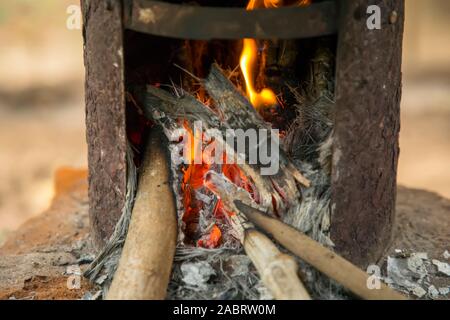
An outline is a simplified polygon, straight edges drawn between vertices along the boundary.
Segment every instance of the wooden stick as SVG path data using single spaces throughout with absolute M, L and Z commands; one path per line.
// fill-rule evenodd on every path
M 314 267 L 318 270 L 339 283 L 361 298 L 369 300 L 406 300 L 405 296 L 391 289 L 387 286 L 381 283 L 380 289 L 375 289 L 371 290 L 367 286 L 368 275 L 350 262 L 293 228 L 278 220 L 269 217 L 263 214 L 258 210 L 244 204 L 236 200 L 235 204 L 238 209 L 245 214 L 248 219 L 258 227 L 271 234 L 274 238 L 287 249 Z
M 269 290 L 276 300 L 311 300 L 310 296 L 298 276 L 297 271 L 297 265 L 295 259 L 287 254 L 281 253 L 275 244 L 265 235 L 255 229 L 253 224 L 249 222 L 243 214 L 238 210 L 234 204 L 235 199 L 247 199 L 251 201 L 247 192 L 237 187 L 225 177 L 212 171 L 206 173 L 205 182 L 205 186 L 218 195 L 227 209 L 234 213 L 228 218 L 236 237 L 242 242 L 245 251 L 255 266 L 264 284 Z
M 297 274 L 297 264 L 294 258 L 286 254 L 280 252 L 274 243 L 266 236 L 255 229 L 249 229 L 245 231 L 243 242 L 244 249 L 258 271 L 264 284 L 268 288 L 275 299 L 280 300 L 311 300 L 310 296 Z
M 159 130 L 153 129 L 150 135 L 149 140 L 142 164 L 138 189 L 127 236 L 118 267 L 107 295 L 107 300 L 165 299 L 167 287 L 169 281 L 176 244 L 177 232 L 176 210 L 173 193 L 169 183 L 169 164 L 163 147 L 162 134 Z

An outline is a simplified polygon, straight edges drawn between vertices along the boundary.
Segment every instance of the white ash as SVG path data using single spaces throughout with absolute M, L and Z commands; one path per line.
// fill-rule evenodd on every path
M 408 258 L 396 258 L 388 257 L 387 266 L 387 273 L 388 277 L 385 281 L 392 287 L 407 293 L 411 293 L 420 298 L 424 296 L 427 292 L 423 287 L 425 278 L 428 274 L 424 261 L 419 257 L 413 255 Z
M 395 250 L 395 256 L 387 258 L 387 274 L 383 280 L 392 288 L 421 299 L 436 299 L 446 297 L 450 292 L 449 287 L 442 287 L 438 288 L 432 282 L 432 278 L 438 277 L 444 279 L 449 276 L 446 272 L 449 265 L 434 259 L 430 259 L 427 253 L 421 252 L 416 253 L 403 250 Z
M 85 293 L 81 299 L 82 300 L 99 300 L 102 296 L 103 295 L 103 291 L 101 290 L 99 290 L 94 293 L 92 293 L 89 291 Z
M 426 295 L 427 291 L 425 291 L 422 287 L 418 286 L 416 286 L 410 291 L 413 295 L 418 297 L 421 298 Z
M 432 262 L 437 268 L 439 272 L 447 276 L 450 276 L 450 265 L 447 263 L 445 263 L 435 259 L 433 259 Z
M 186 284 L 195 288 L 202 289 L 206 289 L 207 287 L 206 283 L 208 282 L 211 276 L 216 274 L 216 273 L 210 264 L 205 261 L 201 261 L 197 262 L 186 262 L 181 264 L 180 268 L 182 275 L 182 281 Z
M 210 249 L 191 247 L 178 247 L 176 254 L 171 279 L 168 289 L 168 299 L 179 300 L 216 299 L 224 299 L 229 300 L 238 299 L 253 300 L 261 298 L 261 289 L 260 280 L 256 270 L 240 247 L 229 249 L 224 248 Z
M 444 259 L 449 260 L 450 258 L 450 254 L 447 249 L 443 254 Z
M 104 285 L 109 276 L 106 272 L 105 274 L 100 275 L 96 278 L 94 283 L 98 285 Z M 118 264 L 118 261 L 117 262 Z
M 67 266 L 65 271 L 64 274 L 65 275 L 74 275 L 81 276 L 82 274 L 81 270 L 80 265 L 71 265 Z
M 233 277 L 247 274 L 250 270 L 250 266 L 251 262 L 250 258 L 246 255 L 233 255 L 235 256 L 231 256 L 225 261 L 230 264 L 231 264 L 231 269 L 232 271 L 230 275 Z
M 200 200 L 207 205 L 210 205 L 216 198 L 212 195 L 208 195 L 200 191 L 196 191 L 196 197 L 199 201 Z
M 426 264 L 423 262 L 428 259 L 428 255 L 425 253 L 413 253 L 406 261 L 408 270 L 409 270 L 417 277 L 419 281 L 423 281 L 423 280 L 427 275 L 427 271 Z
M 432 299 L 437 299 L 439 297 L 440 293 L 437 288 L 433 285 L 431 285 L 428 289 L 428 296 Z
M 442 287 L 444 288 L 439 288 L 439 291 L 440 295 L 445 296 L 447 296 L 450 292 L 450 287 Z

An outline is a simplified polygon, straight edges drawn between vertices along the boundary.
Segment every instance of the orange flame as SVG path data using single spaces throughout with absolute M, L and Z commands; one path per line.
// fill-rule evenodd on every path
M 257 92 L 254 84 L 255 70 L 258 61 L 258 46 L 256 40 L 247 38 L 243 40 L 243 48 L 240 59 L 240 65 L 245 81 L 247 94 L 253 106 L 258 109 L 264 106 L 268 106 L 275 105 L 277 101 L 276 96 L 273 91 L 265 87 L 261 92 Z M 250 0 L 247 6 L 246 10 L 252 10 L 256 8 L 258 4 L 258 0 Z M 282 1 L 280 0 L 272 0 L 275 1 Z
M 210 235 L 207 235 L 206 239 L 201 239 L 198 241 L 198 245 L 205 248 L 215 248 L 219 245 L 221 241 L 222 233 L 218 226 L 214 225 L 211 230 L 209 234 Z
M 240 65 L 245 81 L 247 94 L 253 106 L 258 109 L 264 106 L 268 106 L 275 105 L 277 101 L 276 96 L 273 91 L 265 87 L 261 92 L 257 92 L 254 85 L 254 70 L 257 62 L 258 54 L 257 42 L 253 39 L 243 39 L 243 49 L 240 60 Z
M 247 38 L 243 40 L 243 48 L 240 59 L 240 66 L 244 77 L 247 94 L 253 106 L 257 109 L 266 106 L 273 106 L 278 102 L 275 94 L 270 88 L 265 88 L 258 92 L 255 87 L 255 70 L 258 60 L 258 47 L 256 39 L 249 39 Z M 250 0 L 246 8 L 248 10 L 253 10 L 257 8 L 276 8 L 284 5 L 283 0 Z M 298 0 L 297 4 L 300 6 L 305 6 L 310 4 L 312 0 Z
M 183 199 L 184 213 L 182 219 L 186 227 L 185 232 L 187 236 L 198 236 L 198 227 L 199 215 L 204 206 L 203 202 L 196 198 L 196 192 L 204 186 L 211 191 L 211 186 L 208 186 L 204 178 L 205 174 L 213 167 L 209 158 L 215 155 L 208 155 L 204 150 L 203 140 L 204 136 L 199 132 L 195 131 L 190 127 L 188 122 L 184 121 L 183 126 L 188 131 L 187 143 L 190 148 L 187 156 L 191 161 L 186 167 L 182 169 L 183 177 L 181 183 L 181 188 Z M 247 93 L 251 102 L 255 108 L 274 105 L 277 103 L 277 99 L 272 90 L 265 88 L 259 92 L 256 91 L 254 83 L 254 73 L 258 63 L 258 48 L 256 40 L 252 39 L 244 39 L 243 46 L 243 50 L 241 55 L 240 64 L 246 84 Z M 220 167 L 223 174 L 231 181 L 238 186 L 248 191 L 256 202 L 260 200 L 252 180 L 248 178 L 237 164 L 227 163 L 226 159 L 227 155 L 224 153 L 224 164 Z M 218 226 L 215 224 L 209 233 L 201 236 L 197 243 L 198 246 L 210 248 L 214 248 L 221 244 L 222 232 Z M 290 0 L 250 0 L 246 10 L 252 10 L 256 8 L 275 8 L 284 5 L 284 1 Z M 220 219 L 224 215 L 233 215 L 234 213 L 226 210 L 221 200 L 219 200 L 216 205 L 214 212 L 216 219 Z M 296 0 L 298 5 L 306 5 L 310 4 L 311 0 Z M 196 159 L 199 155 L 200 152 L 200 159 Z M 213 140 L 208 143 L 215 143 Z M 198 100 L 202 100 L 200 95 Z
M 187 140 L 185 142 L 189 148 L 189 152 L 188 156 L 191 162 L 186 167 L 181 169 L 183 174 L 181 184 L 182 199 L 184 210 L 182 219 L 185 224 L 185 232 L 187 239 L 195 237 L 198 231 L 198 227 L 199 215 L 204 206 L 203 202 L 196 198 L 196 192 L 203 187 L 212 191 L 205 180 L 205 175 L 213 166 L 208 158 L 214 155 L 208 155 L 204 148 L 203 140 L 204 136 L 192 129 L 187 121 L 183 121 L 183 126 L 187 132 Z M 247 190 L 250 194 L 254 195 L 254 188 L 251 180 L 248 179 L 236 163 L 228 163 L 226 154 L 222 154 L 224 163 L 219 167 L 225 176 L 238 186 Z M 202 247 L 213 248 L 217 247 L 220 243 L 222 235 L 221 230 L 215 225 L 209 234 L 200 236 L 202 237 L 197 241 L 197 245 Z M 216 205 L 213 212 L 216 219 L 221 219 L 226 215 L 230 215 L 235 214 L 226 210 L 221 200 L 219 200 Z M 199 151 L 201 154 L 201 163 L 193 163 Z M 205 144 L 205 146 L 216 142 L 213 140 Z M 258 201 L 255 196 L 255 201 Z
M 196 198 L 196 190 L 200 189 L 203 185 L 204 175 L 210 168 L 210 166 L 202 161 L 199 165 L 194 163 L 197 152 L 202 150 L 202 139 L 201 134 L 197 131 L 194 133 L 189 124 L 186 120 L 183 125 L 188 134 L 187 141 L 185 142 L 190 148 L 190 154 L 187 156 L 190 158 L 190 162 L 186 168 L 182 168 L 183 176 L 181 183 L 182 200 L 184 209 L 184 213 L 182 219 L 185 224 L 185 233 L 188 239 L 197 233 L 199 215 L 204 203 Z

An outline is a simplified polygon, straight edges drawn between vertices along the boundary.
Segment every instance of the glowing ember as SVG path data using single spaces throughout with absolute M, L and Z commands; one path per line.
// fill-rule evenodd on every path
M 255 198 L 254 192 L 253 191 L 253 187 L 251 183 L 247 177 L 245 175 L 238 165 L 234 164 L 224 164 L 223 167 L 223 173 L 228 179 L 241 188 L 242 188 L 247 191 Z M 258 203 L 258 199 L 254 199 L 257 201 Z
M 198 246 L 200 246 L 206 248 L 216 248 L 220 243 L 222 235 L 221 231 L 217 225 L 213 225 L 211 232 L 207 235 L 206 239 L 200 239 L 198 242 Z
M 194 133 L 187 122 L 186 120 L 183 125 L 188 134 L 187 141 L 184 142 L 190 147 L 189 154 L 187 156 L 190 160 L 190 162 L 186 168 L 182 168 L 183 176 L 181 183 L 182 200 L 184 209 L 184 213 L 182 219 L 186 226 L 185 233 L 189 238 L 193 238 L 197 232 L 198 224 L 199 214 L 203 207 L 203 202 L 196 199 L 196 190 L 197 190 L 203 187 L 203 178 L 206 172 L 210 169 L 210 165 L 203 162 L 202 159 L 195 159 L 202 154 L 202 138 L 198 132 Z
M 227 163 L 227 156 L 224 154 L 223 164 L 219 166 L 210 164 L 208 157 L 215 155 L 208 155 L 205 151 L 207 146 L 217 142 L 213 141 L 204 141 L 204 137 L 198 132 L 193 132 L 186 120 L 183 125 L 187 133 L 187 139 L 183 143 L 187 143 L 188 155 L 184 155 L 191 161 L 182 169 L 182 175 L 181 188 L 184 211 L 182 219 L 185 224 L 185 233 L 188 239 L 194 240 L 198 239 L 199 219 L 201 210 L 205 209 L 205 203 L 196 198 L 196 192 L 201 190 L 202 193 L 207 193 L 212 191 L 210 186 L 205 181 L 205 174 L 212 169 L 223 174 L 231 181 L 238 186 L 248 191 L 258 203 L 258 198 L 254 191 L 252 181 L 247 178 L 237 164 L 231 163 Z M 206 235 L 200 235 L 200 239 L 196 242 L 198 246 L 209 248 L 216 248 L 221 242 L 222 233 L 218 226 L 215 224 L 210 233 Z M 226 210 L 221 200 L 219 198 L 213 210 L 213 216 L 219 221 L 235 213 Z

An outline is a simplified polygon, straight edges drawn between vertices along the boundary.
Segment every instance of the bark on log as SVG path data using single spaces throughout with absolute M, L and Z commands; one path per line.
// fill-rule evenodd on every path
M 243 241 L 244 250 L 254 264 L 260 275 L 263 282 L 276 300 L 311 300 L 310 296 L 300 279 L 297 272 L 298 267 L 294 258 L 279 251 L 275 244 L 265 235 L 255 229 L 248 229 L 245 233 Z
M 152 130 L 141 167 L 140 179 L 128 232 L 120 260 L 119 265 L 107 296 L 107 300 L 134 300 L 161 299 L 165 298 L 175 252 L 177 233 L 176 206 L 169 180 L 169 163 L 164 145 L 162 133 L 158 130 Z
M 98 248 L 102 247 L 111 235 L 117 222 L 120 217 L 126 194 L 126 151 L 127 147 L 125 119 L 125 100 L 124 75 L 122 25 L 122 10 L 120 1 L 89 0 L 82 0 L 81 5 L 83 13 L 84 59 L 86 73 L 85 94 L 89 173 L 89 204 L 90 222 L 95 242 Z
M 341 16 L 337 56 L 335 121 L 332 172 L 332 198 L 331 237 L 336 246 L 336 250 L 354 263 L 364 268 L 369 264 L 377 262 L 390 241 L 394 224 L 397 164 L 399 152 L 398 138 L 400 126 L 401 66 L 404 7 L 404 0 L 382 0 L 378 1 L 358 0 L 339 0 Z M 365 11 L 370 3 L 376 3 L 381 9 L 382 26 L 380 30 L 369 30 L 366 23 L 368 16 Z

